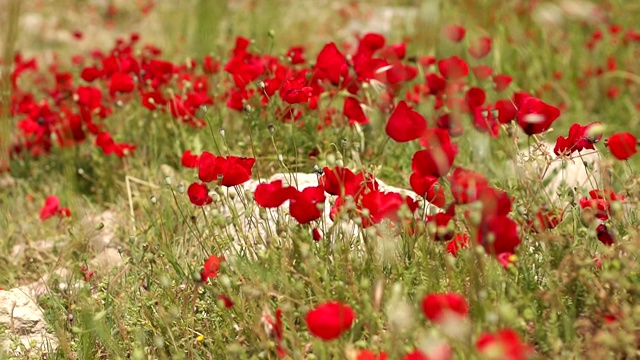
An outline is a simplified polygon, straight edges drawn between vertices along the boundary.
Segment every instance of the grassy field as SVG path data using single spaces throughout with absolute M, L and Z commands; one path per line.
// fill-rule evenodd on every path
M 0 358 L 97 359 L 575 359 L 640 357 L 638 191 L 636 144 L 640 119 L 640 30 L 636 21 L 640 6 L 628 1 L 403 1 L 97 1 L 63 0 L 54 2 L 8 0 L 0 4 L 2 39 L 0 136 L 2 179 L 0 190 L 0 287 L 6 291 L 42 280 L 48 290 L 36 299 L 59 346 L 48 351 L 22 349 L 18 344 L 0 353 Z M 258 184 L 255 180 L 293 173 L 318 174 L 318 181 L 295 190 L 296 180 Z M 374 181 L 414 191 L 411 199 Z M 107 248 L 117 251 L 116 259 L 96 261 Z M 555 144 L 566 144 L 563 156 L 553 154 Z

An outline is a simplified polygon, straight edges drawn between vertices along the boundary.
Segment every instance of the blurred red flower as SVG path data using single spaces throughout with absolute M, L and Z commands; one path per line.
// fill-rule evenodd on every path
M 112 97 L 116 92 L 126 93 L 130 93 L 135 89 L 135 85 L 133 77 L 131 75 L 123 73 L 114 73 L 111 77 L 109 85 L 109 90 Z
M 448 25 L 443 28 L 443 33 L 446 38 L 453 42 L 458 42 L 462 41 L 466 33 L 466 31 L 464 27 L 458 25 L 452 24 Z
M 278 207 L 291 198 L 296 195 L 297 191 L 295 188 L 290 186 L 284 187 L 282 180 L 277 180 L 270 183 L 262 183 L 258 185 L 254 193 L 254 197 L 258 205 L 264 208 L 274 208 Z
M 466 62 L 462 58 L 455 56 L 439 60 L 437 64 L 439 70 L 443 77 L 448 80 L 457 80 L 467 76 L 469 72 L 469 68 Z
M 322 216 L 322 212 L 318 208 L 318 204 L 324 204 L 326 197 L 324 189 L 322 185 L 314 187 L 308 187 L 301 191 L 296 191 L 290 199 L 289 208 L 290 215 L 300 224 L 305 224 L 318 219 Z
M 334 340 L 351 328 L 356 315 L 350 306 L 336 301 L 322 303 L 306 313 L 306 323 L 308 328 L 312 335 L 326 341 Z
M 478 59 L 485 57 L 491 50 L 492 44 L 492 40 L 488 37 L 480 37 L 471 41 L 468 49 L 471 56 Z
M 221 264 L 225 261 L 225 257 L 219 257 L 215 255 L 211 255 L 205 262 L 203 266 L 203 270 L 201 272 L 201 281 L 206 282 L 210 279 L 212 279 L 216 277 L 220 268 Z
M 388 136 L 397 142 L 408 142 L 419 138 L 423 134 L 427 127 L 427 122 L 423 116 L 417 112 L 409 108 L 405 101 L 400 101 L 397 105 L 390 117 L 385 129 Z
M 554 149 L 554 153 L 559 156 L 563 154 L 568 156 L 574 152 L 579 152 L 585 149 L 595 149 L 593 145 L 602 139 L 602 134 L 591 136 L 588 131 L 594 126 L 601 124 L 600 122 L 594 122 L 584 126 L 578 124 L 574 124 L 570 127 L 568 136 L 566 138 L 561 136 L 557 139 Z
M 620 160 L 627 160 L 632 156 L 637 153 L 637 138 L 633 135 L 627 132 L 619 132 L 621 133 L 616 133 L 610 136 L 607 141 L 607 145 L 610 151 L 614 157 Z
M 412 170 L 421 177 L 433 176 L 434 177 L 441 177 L 446 175 L 450 169 L 458 152 L 458 147 L 452 143 L 448 132 L 439 128 L 433 128 L 426 131 L 422 136 L 420 140 L 420 145 L 426 148 L 415 152 L 412 159 Z
M 535 97 L 531 96 L 525 96 L 520 102 L 517 115 L 517 120 L 518 124 L 527 135 L 532 135 L 541 133 L 547 131 L 555 120 L 560 116 L 560 110 L 554 106 L 550 105 Z
M 233 156 L 221 157 L 205 151 L 201 155 L 198 163 L 199 173 L 199 179 L 204 182 L 220 181 L 220 185 L 229 187 L 239 185 L 249 180 L 251 176 L 253 166 L 255 162 L 255 158 L 249 158 Z
M 422 301 L 422 309 L 426 318 L 434 322 L 440 322 L 446 319 L 446 317 L 451 315 L 458 316 L 462 318 L 466 317 L 468 313 L 468 305 L 465 299 L 461 295 L 454 293 L 435 293 L 433 294 L 429 294 L 424 297 Z
M 40 211 L 40 219 L 43 221 L 48 219 L 54 216 L 65 217 L 70 217 L 72 212 L 66 207 L 60 207 L 60 201 L 58 197 L 54 195 L 50 195 L 45 199 L 45 203 Z
M 187 193 L 192 204 L 198 206 L 202 206 L 210 204 L 213 200 L 208 194 L 209 191 L 207 185 L 204 183 L 193 183 L 187 188 Z
M 525 360 L 532 354 L 533 350 L 528 346 L 522 342 L 518 334 L 514 331 L 510 329 L 504 329 L 494 333 L 483 333 L 476 342 L 476 348 L 483 357 L 488 359 L 515 360 Z

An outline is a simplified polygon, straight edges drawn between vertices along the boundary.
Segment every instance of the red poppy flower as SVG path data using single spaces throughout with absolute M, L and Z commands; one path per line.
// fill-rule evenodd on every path
M 444 342 L 440 342 L 439 344 L 430 344 L 428 352 L 423 352 L 417 349 L 405 355 L 401 360 L 453 360 L 453 351 L 451 347 L 448 343 Z
M 518 234 L 518 228 L 516 222 L 506 216 L 494 216 L 490 218 L 483 220 L 478 231 L 478 241 L 485 249 L 487 253 L 496 255 L 507 252 L 514 253 L 516 247 L 520 244 L 521 240 Z
M 456 258 L 460 249 L 468 248 L 469 242 L 469 234 L 456 234 L 446 246 L 446 250 Z
M 321 304 L 317 306 L 306 314 L 306 323 L 309 330 L 313 335 L 325 341 L 329 341 L 337 338 L 345 332 L 350 329 L 355 318 L 355 313 L 348 305 L 334 301 Z
M 52 217 L 57 214 L 60 206 L 60 201 L 58 197 L 54 195 L 50 195 L 45 199 L 45 203 L 40 212 L 40 219 L 44 221 Z
M 124 143 L 116 143 L 108 132 L 104 131 L 97 134 L 96 139 L 96 145 L 101 148 L 104 154 L 107 155 L 115 154 L 116 156 L 121 158 L 127 155 L 131 154 L 136 147 L 136 145 Z
M 130 93 L 135 89 L 135 85 L 133 77 L 131 75 L 123 73 L 114 73 L 111 78 L 109 85 L 109 90 L 111 95 L 113 95 L 117 92 L 126 93 Z
M 383 59 L 378 58 L 360 57 L 356 57 L 354 61 L 354 69 L 357 76 L 357 80 L 361 82 L 367 82 L 371 80 L 376 78 L 378 74 L 378 70 L 385 72 L 383 68 L 389 65 L 387 61 Z
M 443 33 L 446 38 L 453 42 L 458 42 L 462 41 L 466 33 L 466 31 L 464 27 L 458 25 L 450 24 L 452 25 L 448 25 L 443 28 Z
M 90 269 L 85 265 L 81 265 L 80 268 L 80 270 L 83 275 L 84 281 L 87 282 L 93 279 L 94 275 L 95 275 L 94 271 Z
M 219 294 L 217 298 L 217 299 L 223 303 L 224 307 L 228 309 L 233 307 L 234 303 L 230 298 L 223 294 Z
M 286 201 L 292 198 L 298 192 L 295 188 L 290 186 L 284 187 L 282 180 L 277 180 L 270 183 L 262 183 L 258 185 L 255 191 L 254 197 L 259 206 L 266 208 L 276 208 Z
M 87 67 L 82 70 L 80 77 L 87 82 L 92 82 L 96 79 L 100 78 L 103 74 L 103 71 L 102 71 L 95 67 Z
M 476 107 L 473 111 L 473 124 L 476 129 L 484 133 L 486 133 L 493 138 L 498 137 L 500 129 L 500 123 L 498 118 L 496 115 L 497 111 L 493 109 L 491 105 Z
M 184 167 L 189 168 L 198 168 L 199 156 L 192 153 L 191 150 L 185 150 L 181 158 L 181 163 Z
M 402 359 L 403 360 L 429 360 L 430 358 L 425 354 L 419 350 L 415 350 L 411 352 L 406 354 Z
M 317 73 L 316 76 L 328 79 L 332 84 L 337 85 L 339 84 L 342 76 L 348 74 L 348 65 L 345 57 L 338 49 L 334 42 L 332 42 L 325 45 L 318 55 L 316 61 L 315 69 Z
M 343 108 L 343 113 L 348 120 L 351 125 L 357 123 L 363 125 L 369 123 L 369 119 L 366 117 L 359 101 L 352 97 L 346 97 Z
M 141 102 L 143 106 L 152 111 L 156 110 L 158 107 L 162 107 L 166 105 L 168 101 L 164 97 L 160 91 L 151 91 L 147 92 L 140 92 L 141 98 Z
M 275 340 L 277 348 L 277 353 L 279 358 L 285 357 L 286 353 L 282 346 L 282 342 L 284 335 L 284 326 L 282 320 L 282 309 L 276 309 L 275 316 L 275 320 L 268 311 L 264 313 L 263 312 L 262 321 L 265 331 L 269 337 Z
M 421 176 L 417 173 L 412 173 L 410 177 L 410 184 L 413 190 L 420 196 L 435 206 L 441 208 L 443 207 L 446 199 L 445 198 L 444 190 L 437 181 L 437 178 L 433 176 Z
M 198 164 L 199 172 L 199 179 L 204 182 L 208 182 L 221 180 L 220 185 L 229 187 L 239 185 L 249 180 L 251 176 L 253 166 L 255 162 L 255 158 L 248 158 L 232 156 L 225 157 L 217 156 L 206 151 L 201 154 Z
M 60 201 L 58 197 L 54 195 L 50 195 L 45 199 L 45 203 L 40 211 L 40 219 L 43 221 L 48 219 L 56 215 L 62 217 L 70 217 L 71 213 L 69 209 L 65 207 L 60 208 Z
M 566 138 L 561 136 L 557 139 L 554 149 L 554 153 L 559 156 L 562 155 L 569 155 L 575 152 L 579 152 L 585 149 L 595 149 L 593 145 L 602 139 L 602 134 L 591 136 L 588 131 L 594 126 L 602 123 L 598 122 L 594 122 L 584 126 L 578 124 L 574 124 L 570 127 L 568 136 Z
M 263 74 L 266 68 L 262 58 L 251 54 L 247 49 L 250 43 L 249 39 L 241 37 L 236 37 L 236 45 L 233 51 L 233 56 L 227 63 L 224 68 L 225 71 L 232 74 L 235 85 L 239 88 L 245 88 L 246 85 L 257 79 L 259 76 Z
M 614 237 L 605 224 L 599 224 L 596 229 L 597 237 L 597 239 L 605 245 L 607 246 L 611 246 L 614 242 Z
M 469 50 L 470 55 L 478 59 L 485 57 L 491 50 L 492 44 L 492 40 L 488 37 L 480 37 L 471 41 L 470 45 Z
M 510 122 L 516 118 L 518 111 L 514 103 L 511 99 L 501 99 L 496 102 L 494 107 L 498 112 L 498 122 L 502 124 L 506 124 Z
M 417 112 L 409 108 L 405 101 L 400 101 L 391 115 L 385 129 L 388 136 L 397 142 L 408 142 L 419 138 L 423 134 L 427 127 L 427 123 L 424 117 Z
M 101 90 L 95 87 L 89 86 L 79 86 L 76 91 L 78 105 L 79 105 L 91 111 L 100 107 L 102 98 L 102 94 Z
M 442 59 L 437 63 L 438 68 L 443 77 L 448 80 L 457 80 L 465 77 L 469 74 L 469 69 L 467 64 L 464 60 L 457 56 L 453 56 L 448 58 Z
M 414 153 L 412 160 L 412 170 L 421 177 L 440 177 L 446 175 L 450 169 L 458 152 L 457 146 L 452 143 L 448 132 L 440 128 L 427 129 L 420 140 L 420 145 L 424 146 L 426 150 L 420 150 Z
M 290 215 L 300 224 L 305 224 L 318 219 L 322 216 L 322 212 L 318 208 L 318 204 L 324 204 L 326 197 L 324 188 L 320 184 L 320 186 L 306 188 L 301 192 L 296 190 L 296 193 L 290 198 L 289 209 Z
M 383 48 L 385 44 L 386 40 L 384 36 L 380 34 L 376 33 L 366 33 L 363 37 L 359 39 L 357 52 L 355 53 L 362 56 L 371 57 L 375 51 Z
M 323 169 L 323 173 L 318 182 L 323 185 L 326 192 L 332 195 L 341 196 L 349 195 L 354 196 L 364 187 L 364 174 L 362 173 L 354 174 L 350 169 L 341 167 L 336 167 L 333 169 L 326 167 Z
M 372 224 L 378 224 L 385 218 L 395 222 L 399 222 L 398 212 L 401 206 L 405 203 L 409 206 L 409 210 L 413 212 L 417 209 L 417 203 L 408 197 L 404 198 L 401 194 L 393 192 L 383 193 L 379 191 L 371 191 L 362 195 L 361 199 L 362 207 L 368 209 L 369 215 L 363 218 L 362 226 L 366 227 Z
M 286 103 L 290 104 L 307 103 L 313 92 L 313 88 L 304 85 L 298 80 L 286 80 L 280 90 L 280 96 Z
M 487 79 L 493 74 L 493 70 L 491 67 L 484 65 L 479 65 L 472 67 L 472 73 L 473 71 L 475 77 L 479 80 L 483 80 Z
M 508 75 L 500 74 L 498 75 L 493 76 L 493 81 L 495 85 L 496 91 L 503 91 L 507 89 L 511 83 L 512 81 L 512 77 Z
M 627 160 L 632 156 L 637 153 L 637 138 L 633 135 L 627 132 L 622 132 L 611 135 L 607 141 L 607 145 L 609 149 L 613 156 L 620 160 Z
M 436 95 L 442 92 L 446 89 L 447 82 L 441 75 L 434 73 L 430 73 L 425 76 L 425 82 L 429 89 L 429 94 Z
M 447 131 L 451 137 L 455 137 L 463 135 L 464 129 L 462 123 L 458 117 L 449 113 L 445 113 L 438 118 L 436 122 L 436 126 Z
M 355 360 L 386 360 L 387 358 L 387 353 L 384 352 L 376 353 L 369 350 L 362 350 L 357 355 Z
M 212 279 L 216 277 L 220 268 L 222 263 L 226 259 L 223 257 L 219 257 L 215 255 L 211 255 L 205 262 L 203 266 L 203 270 L 201 272 L 201 282 L 207 282 L 209 278 Z
M 434 215 L 429 215 L 426 220 L 428 227 L 434 229 L 432 233 L 436 241 L 446 241 L 452 239 L 454 236 L 455 225 L 453 222 L 453 218 L 455 215 L 455 205 L 451 204 L 446 210 L 445 212 L 438 213 Z
M 593 257 L 594 262 L 597 269 L 601 270 L 603 265 L 602 260 L 598 254 L 596 252 Z
M 487 186 L 478 190 L 476 199 L 482 203 L 482 218 L 484 219 L 496 216 L 506 216 L 511 210 L 512 200 L 506 192 L 489 186 Z
M 187 193 L 192 204 L 199 206 L 203 206 L 212 203 L 212 198 L 208 194 L 209 191 L 206 184 L 202 183 L 192 183 L 188 188 Z
M 380 56 L 385 59 L 390 60 L 388 61 L 400 60 L 404 59 L 406 55 L 406 47 L 407 47 L 406 43 L 400 43 L 396 44 L 393 44 L 386 47 L 380 51 Z
M 305 49 L 301 46 L 295 46 L 290 48 L 289 48 L 286 53 L 287 57 L 292 65 L 302 64 L 306 62 L 306 61 L 303 54 Z
M 465 98 L 467 105 L 470 110 L 473 110 L 483 105 L 486 99 L 486 95 L 483 89 L 476 87 L 470 87 L 465 94 Z
M 382 72 L 378 72 L 376 79 L 384 83 L 393 85 L 413 80 L 418 74 L 418 70 L 416 67 L 404 64 L 399 61 L 395 61 L 397 62 L 392 63 L 390 68 L 386 71 Z
M 539 233 L 543 232 L 547 230 L 552 229 L 558 226 L 563 219 L 564 213 L 560 211 L 546 211 L 541 209 L 535 214 L 533 219 L 529 220 L 527 223 L 527 228 L 534 232 Z
M 550 105 L 535 97 L 531 96 L 526 96 L 521 102 L 518 112 L 517 118 L 518 124 L 527 135 L 532 135 L 541 133 L 547 131 L 555 120 L 560 116 L 560 110 L 554 106 Z
M 220 71 L 221 63 L 210 55 L 205 55 L 203 59 L 202 66 L 203 71 L 207 74 L 215 74 L 219 72 Z
M 454 293 L 442 293 L 438 294 L 430 294 L 424 297 L 422 301 L 422 309 L 426 318 L 437 323 L 447 319 L 447 317 L 451 315 L 458 316 L 462 318 L 466 317 L 468 313 L 468 305 L 465 299 L 461 295 Z
M 458 167 L 457 166 L 449 177 L 449 181 L 451 182 L 451 191 L 455 201 L 458 204 L 467 204 L 476 201 L 478 192 L 482 189 L 488 186 L 488 181 L 484 175 L 473 171 Z
M 312 230 L 312 237 L 314 241 L 318 241 L 322 240 L 322 234 L 318 228 L 316 227 L 315 226 Z
M 612 190 L 601 190 L 596 189 L 589 191 L 589 197 L 584 197 L 579 200 L 579 204 L 582 209 L 592 209 L 595 213 L 596 218 L 604 221 L 609 218 L 610 202 L 615 201 L 621 201 L 625 200 L 625 196 L 614 193 Z
M 476 342 L 476 347 L 477 349 L 483 357 L 492 359 L 513 360 L 525 360 L 532 354 L 533 350 L 521 341 L 520 338 L 516 332 L 510 329 L 504 329 L 494 333 L 483 333 Z

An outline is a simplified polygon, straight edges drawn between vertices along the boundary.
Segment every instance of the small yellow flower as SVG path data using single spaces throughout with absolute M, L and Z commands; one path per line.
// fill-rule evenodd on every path
M 197 342 L 202 342 L 204 340 L 204 336 L 202 335 L 198 335 L 196 339 Z

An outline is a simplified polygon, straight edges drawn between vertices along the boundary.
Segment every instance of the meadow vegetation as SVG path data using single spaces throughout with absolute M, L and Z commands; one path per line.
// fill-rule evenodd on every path
M 23 2 L 8 0 L 0 18 L 4 25 L 0 116 L 3 186 L 0 191 L 0 286 L 4 291 L 45 279 L 46 289 L 37 299 L 57 347 L 28 350 L 18 343 L 0 353 L 0 357 L 67 359 L 512 359 L 637 358 L 640 345 L 638 177 L 636 152 L 640 107 L 640 31 L 636 21 L 640 6 L 626 1 L 377 1 L 89 1 Z M 93 269 L 91 260 L 104 249 L 94 239 L 106 236 L 120 257 L 116 265 Z M 106 211 L 115 215 L 110 223 L 98 220 Z M 53 246 L 37 248 L 45 239 Z

